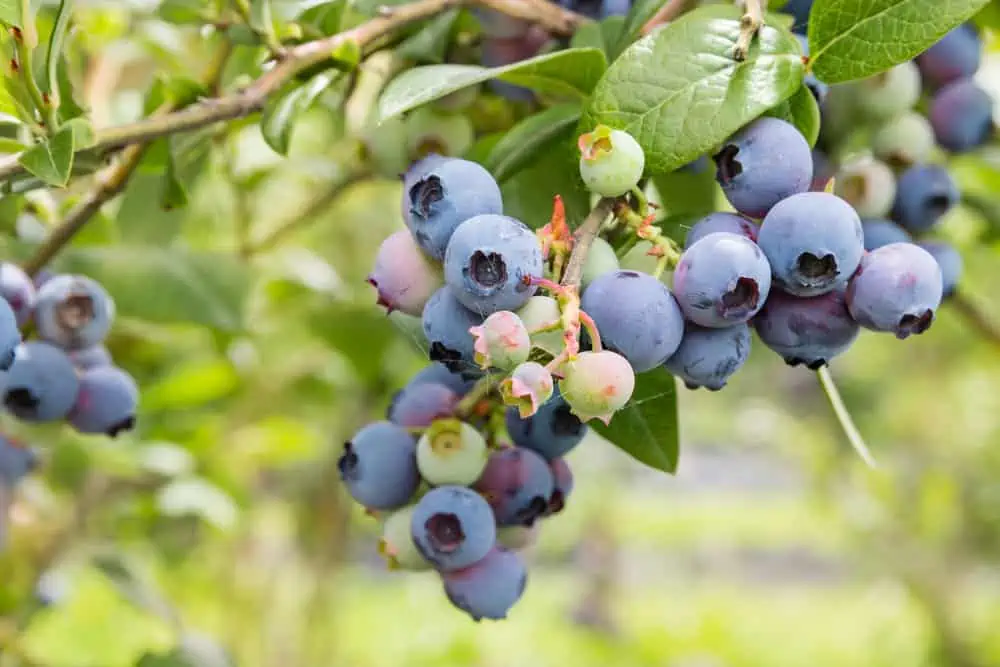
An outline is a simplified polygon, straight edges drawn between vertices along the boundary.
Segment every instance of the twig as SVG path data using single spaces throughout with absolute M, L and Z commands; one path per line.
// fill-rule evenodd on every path
M 733 50 L 733 56 L 735 60 L 742 61 L 746 59 L 752 41 L 763 24 L 762 0 L 744 0 L 745 10 L 740 22 L 740 33 L 736 44 Z
M 828 368 L 824 366 L 816 371 L 820 383 L 847 438 L 858 454 L 870 468 L 877 468 L 878 464 L 866 444 L 859 430 L 855 424 L 844 402 Z
M 695 0 L 668 0 L 642 27 L 640 31 L 641 35 L 647 35 L 657 28 L 672 21 L 685 12 L 692 8 L 695 4 Z
M 616 199 L 606 197 L 599 200 L 582 224 L 576 231 L 574 235 L 574 245 L 563 276 L 562 285 L 578 288 L 582 278 L 587 255 L 604 222 L 611 213 Z
M 990 319 L 967 295 L 956 290 L 944 303 L 950 303 L 972 326 L 986 340 L 996 346 L 1000 347 L 1000 329 L 995 322 Z

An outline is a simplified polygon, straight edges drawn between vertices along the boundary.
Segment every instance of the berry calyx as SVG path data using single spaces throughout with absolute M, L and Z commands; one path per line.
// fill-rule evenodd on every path
M 505 404 L 517 408 L 519 416 L 523 419 L 527 418 L 535 414 L 540 406 L 552 396 L 554 385 L 551 373 L 547 368 L 536 362 L 525 362 L 516 367 L 510 376 L 500 383 L 500 392 Z

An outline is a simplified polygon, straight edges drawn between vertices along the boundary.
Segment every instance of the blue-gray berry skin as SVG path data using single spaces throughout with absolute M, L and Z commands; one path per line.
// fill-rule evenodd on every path
M 563 456 L 576 447 L 586 435 L 588 428 L 571 410 L 556 386 L 550 399 L 540 406 L 536 413 L 522 420 L 516 408 L 507 408 L 505 421 L 508 432 L 514 443 L 520 447 L 532 450 L 549 460 Z
M 955 153 L 968 152 L 986 143 L 993 132 L 993 101 L 990 95 L 971 80 L 964 79 L 952 82 L 937 92 L 931 102 L 929 118 L 938 143 L 944 148 Z
M 549 501 L 549 506 L 547 512 L 547 516 L 559 513 L 564 509 L 567 501 L 574 487 L 574 480 L 573 475 L 568 463 L 563 457 L 552 459 L 549 463 L 550 469 L 554 482 L 554 489 Z
M 678 350 L 663 364 L 666 370 L 682 380 L 689 389 L 696 389 L 702 387 L 715 391 L 722 389 L 733 374 L 742 367 L 750 354 L 751 340 L 748 325 L 742 324 L 725 328 L 707 328 L 689 323 L 686 328 L 684 337 Z
M 441 384 L 429 383 L 424 383 L 417 385 L 408 385 L 394 396 L 387 412 L 388 419 L 395 424 L 406 427 L 428 427 L 434 420 L 452 416 L 460 397 L 449 388 Z
M 711 327 L 728 327 L 748 321 L 762 306 L 771 289 L 771 267 L 761 249 L 752 241 L 742 236 L 725 232 L 717 232 L 701 239 L 683 252 L 674 273 L 674 295 L 686 319 L 702 326 Z
M 794 22 L 791 29 L 797 34 L 801 35 L 805 35 L 808 29 L 809 17 L 813 2 L 813 0 L 789 0 L 780 7 L 779 11 L 783 13 L 790 14 L 793 18 Z
M 844 289 L 840 288 L 816 297 L 798 297 L 778 291 L 774 292 L 752 323 L 763 344 L 777 353 L 791 366 L 804 365 L 811 369 L 816 370 L 829 363 L 831 359 L 847 350 L 857 337 L 860 327 L 852 318 L 846 306 Z
M 716 177 L 729 201 L 737 211 L 754 218 L 761 218 L 778 202 L 792 195 L 807 191 L 811 185 L 813 166 L 810 146 L 801 133 L 791 124 L 777 118 L 763 117 L 754 121 L 731 137 L 713 157 L 716 164 Z
M 15 314 L 18 326 L 22 327 L 31 319 L 35 305 L 36 297 L 36 289 L 30 277 L 18 265 L 8 262 L 2 262 L 0 266 L 0 295 L 10 306 Z
M 66 353 L 56 346 L 40 341 L 28 341 L 18 347 L 14 363 L 7 374 L 4 389 L 4 403 L 7 410 L 17 418 L 32 422 L 47 422 L 61 420 L 70 412 L 76 400 L 80 385 L 77 373 Z
M 909 242 L 913 239 L 908 232 L 897 224 L 890 220 L 876 218 L 862 219 L 862 225 L 865 250 L 870 251 L 891 243 L 904 242 Z
M 66 349 L 81 349 L 101 343 L 109 333 L 115 312 L 114 302 L 105 289 L 97 282 L 85 276 L 62 274 L 52 278 L 38 289 L 34 318 L 37 331 L 40 338 Z
M 943 86 L 959 79 L 971 77 L 978 70 L 981 58 L 982 42 L 973 24 L 967 23 L 959 26 L 947 33 L 937 42 L 916 58 L 916 63 L 925 79 L 936 86 Z
M 685 240 L 685 248 L 688 248 L 697 241 L 712 233 L 727 232 L 743 236 L 755 242 L 758 229 L 754 223 L 742 215 L 726 212 L 714 212 L 697 221 L 688 231 Z
M 803 83 L 810 91 L 816 99 L 817 103 L 822 104 L 826 97 L 829 91 L 829 85 L 819 80 L 812 72 L 806 74 Z M 804 56 L 808 57 L 810 54 L 807 38 L 802 34 L 795 33 L 795 36 L 799 42 Z
M 501 215 L 480 215 L 467 220 L 456 229 L 449 242 L 444 262 L 445 281 L 457 299 L 467 308 L 486 316 L 499 310 L 517 310 L 538 290 L 528 282 L 532 278 L 541 278 L 543 273 L 543 261 L 540 244 L 535 234 L 519 220 Z
M 600 276 L 593 281 L 583 293 L 580 306 L 595 322 L 604 347 L 623 356 L 637 373 L 648 371 L 659 365 L 676 350 L 683 334 L 683 315 L 671 291 L 652 275 L 630 270 L 618 270 Z
M 916 165 L 903 172 L 898 178 L 896 196 L 891 215 L 892 219 L 912 233 L 918 234 L 929 230 L 939 221 L 942 216 L 959 202 L 959 188 L 945 167 L 937 165 Z
M 350 494 L 357 502 L 369 509 L 384 510 L 394 509 L 405 505 L 413 496 L 420 482 L 415 455 L 415 441 L 412 435 L 402 427 L 383 421 L 369 424 L 356 433 L 349 442 L 345 443 L 344 450 L 338 462 L 339 474 Z
M 554 481 L 547 461 L 539 454 L 532 450 L 518 447 L 509 447 L 492 452 L 480 477 L 472 487 L 488 501 L 499 525 L 517 525 L 530 526 L 547 512 L 550 498 L 554 489 Z
M 411 533 L 415 545 L 420 553 L 441 572 L 448 572 L 465 568 L 483 559 L 496 544 L 496 521 L 489 505 L 479 494 L 465 487 L 453 486 L 441 486 L 432 490 L 422 497 L 414 509 L 411 522 Z
M 6 301 L 0 300 L 0 371 L 8 371 L 14 362 L 16 351 L 22 339 L 15 312 Z
M 911 243 L 895 243 L 877 249 L 866 254 L 848 287 L 846 298 L 849 311 L 853 318 L 864 327 L 875 331 L 892 332 L 900 339 L 925 332 L 932 324 L 943 295 L 942 272 L 936 259 L 923 248 Z
M 955 247 L 948 243 L 940 241 L 927 241 L 917 244 L 932 255 L 939 265 L 942 273 L 943 297 L 951 296 L 955 291 L 962 276 L 964 264 L 961 254 Z
M 430 359 L 441 363 L 450 371 L 461 375 L 466 378 L 478 377 L 481 373 L 474 359 L 474 339 L 468 329 L 482 324 L 484 317 L 465 308 L 455 297 L 451 289 L 446 286 L 438 289 L 425 306 L 422 317 L 422 328 L 428 343 Z
M 121 433 L 133 429 L 139 400 L 139 389 L 134 379 L 126 371 L 114 366 L 97 366 L 80 374 L 80 386 L 75 403 L 67 418 L 71 426 L 81 433 L 106 435 L 114 438 Z
M 835 195 L 823 192 L 811 192 L 794 195 L 778 203 L 765 218 L 758 235 L 758 244 L 771 264 L 775 286 L 797 296 L 815 296 L 829 292 L 845 284 L 856 269 L 864 251 L 862 226 L 858 215 L 850 205 Z
M 482 619 L 499 620 L 505 619 L 509 611 L 523 594 L 527 581 L 527 570 L 521 558 L 513 551 L 497 546 L 480 561 L 469 567 L 442 575 L 445 593 L 453 605 L 464 611 L 474 620 L 478 622 Z
M 452 234 L 461 223 L 475 216 L 485 214 L 502 214 L 502 200 L 499 186 L 486 169 L 474 162 L 453 158 L 433 162 L 414 179 L 412 185 L 406 186 L 408 182 L 405 176 L 403 197 L 404 219 L 419 246 L 435 259 L 442 260 Z
M 460 396 L 467 394 L 476 383 L 475 379 L 463 378 L 461 374 L 452 372 L 441 362 L 431 362 L 417 373 L 408 381 L 406 388 L 414 387 L 424 384 L 440 384 L 447 387 Z
M 102 366 L 108 366 L 113 365 L 113 360 L 109 351 L 103 344 L 96 345 L 76 350 L 66 351 L 75 367 L 82 371 Z
M 38 465 L 38 456 L 35 451 L 8 437 L 0 435 L 0 484 L 9 487 L 13 487 L 34 470 Z

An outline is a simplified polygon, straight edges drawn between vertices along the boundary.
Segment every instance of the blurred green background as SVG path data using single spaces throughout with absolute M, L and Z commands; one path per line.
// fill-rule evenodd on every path
M 365 279 L 381 239 L 400 226 L 398 165 L 405 160 L 401 127 L 363 128 L 371 103 L 354 95 L 343 113 L 344 87 L 333 86 L 296 122 L 286 158 L 265 145 L 257 121 L 241 121 L 156 143 L 121 199 L 105 208 L 56 264 L 103 280 L 122 311 L 109 346 L 144 389 L 138 431 L 117 440 L 80 437 L 61 427 L 25 427 L 4 416 L 3 429 L 44 451 L 43 470 L 20 486 L 9 518 L 8 547 L 0 556 L 0 666 L 88 667 L 171 666 L 516 667 L 988 667 L 1000 664 L 1000 348 L 959 310 L 945 305 L 930 333 L 903 342 L 867 333 L 832 369 L 850 408 L 882 467 L 868 470 L 850 450 L 811 372 L 790 368 L 758 344 L 747 367 L 720 393 L 680 391 L 682 457 L 676 477 L 643 468 L 595 435 L 570 455 L 577 486 L 564 513 L 545 522 L 530 561 L 528 592 L 506 622 L 476 624 L 449 605 L 434 574 L 388 573 L 376 551 L 378 526 L 343 494 L 334 467 L 342 443 L 361 425 L 382 415 L 391 393 L 424 363 L 413 320 L 383 316 Z M 145 95 L 157 77 L 175 84 L 196 78 L 229 37 L 201 31 L 212 2 L 80 2 L 67 48 L 78 101 L 100 128 L 141 117 Z M 1000 154 L 989 148 L 955 165 L 965 190 L 981 197 L 951 214 L 940 233 L 960 247 L 968 263 L 961 293 L 995 323 L 1000 321 L 996 247 Z M 65 191 L 38 190 L 0 198 L 0 222 L 15 256 L 22 256 L 87 188 L 86 177 Z M 236 40 L 219 86 L 230 91 L 259 73 L 262 51 Z M 480 136 L 507 126 L 520 111 L 484 92 L 469 112 Z M 548 194 L 531 202 L 521 181 L 505 186 L 505 196 L 535 226 L 547 221 Z M 276 3 L 289 16 L 304 3 Z M 42 11 L 41 32 L 51 29 L 51 12 Z

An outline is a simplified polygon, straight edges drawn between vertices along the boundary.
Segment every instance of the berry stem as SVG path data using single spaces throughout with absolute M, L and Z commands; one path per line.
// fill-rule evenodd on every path
M 753 39 L 763 25 L 763 12 L 762 8 L 763 0 L 742 0 L 745 8 L 740 23 L 740 33 L 733 51 L 733 58 L 738 61 L 745 61 Z
M 816 371 L 820 383 L 843 430 L 849 441 L 863 461 L 871 468 L 877 468 L 878 464 L 866 444 L 859 430 L 855 424 L 830 373 L 829 368 L 825 366 Z
M 604 222 L 613 211 L 616 200 L 604 197 L 600 199 L 584 221 L 574 234 L 574 246 L 561 281 L 563 286 L 572 286 L 577 289 L 582 279 L 583 269 L 587 255 Z
M 602 345 L 598 329 L 595 322 L 593 320 L 585 311 L 579 310 L 579 318 L 582 325 L 586 328 L 591 341 L 592 351 L 597 352 L 602 351 Z
M 653 216 L 649 215 L 645 216 L 641 215 L 625 204 L 621 204 L 615 211 L 616 217 L 623 222 L 633 235 L 632 239 L 626 242 L 626 252 L 633 247 L 638 240 L 647 240 L 654 246 L 648 254 L 658 257 L 657 265 L 653 273 L 654 277 L 658 277 L 668 268 L 673 268 L 680 259 L 680 250 L 672 239 L 663 234 L 660 227 L 652 224 Z M 619 257 L 623 256 L 624 252 L 620 252 Z
M 455 409 L 455 416 L 459 419 L 466 419 L 474 414 L 479 404 L 488 398 L 491 393 L 495 390 L 498 384 L 497 378 L 487 375 L 478 381 L 468 393 L 460 400 Z

